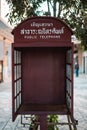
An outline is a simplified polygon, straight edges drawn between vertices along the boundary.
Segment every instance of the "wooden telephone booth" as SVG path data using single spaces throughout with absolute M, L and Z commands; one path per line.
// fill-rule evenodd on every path
M 51 17 L 33 17 L 24 21 L 17 26 L 13 31 L 14 38 L 14 42 L 12 45 L 12 105 L 13 121 L 14 121 L 17 115 L 20 114 L 33 114 L 42 116 L 41 121 L 41 130 L 46 130 L 44 123 L 43 124 L 45 115 L 54 114 L 70 115 L 72 121 L 74 121 L 73 114 L 73 44 L 71 41 L 72 32 L 70 28 L 62 21 L 59 19 Z

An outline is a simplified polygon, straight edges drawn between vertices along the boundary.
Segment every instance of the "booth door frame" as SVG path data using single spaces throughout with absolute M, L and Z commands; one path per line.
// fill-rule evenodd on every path
M 22 73 L 21 75 L 22 71 L 21 73 L 22 65 L 22 52 L 19 48 L 13 47 L 12 50 L 12 72 L 15 72 L 13 73 L 12 74 L 12 81 L 13 79 L 12 84 L 12 92 L 13 90 L 12 95 L 12 106 L 13 104 L 12 108 L 13 120 L 14 121 L 18 113 L 18 109 L 19 111 L 21 104 L 22 106 L 22 98 L 21 100 L 22 96 L 22 87 L 21 89 L 22 81 Z M 66 69 L 67 71 L 67 65 L 70 66 L 71 66 L 71 70 L 69 71 L 71 71 L 70 78 L 67 73 L 66 71 L 66 78 L 65 77 L 66 81 L 66 98 L 68 108 L 70 112 L 70 114 L 72 117 L 73 119 L 73 82 L 72 84 L 73 80 L 73 73 L 72 75 L 73 71 L 73 59 L 72 61 L 73 57 L 73 48 L 71 47 L 70 46 L 68 50 L 70 50 L 65 52 L 69 53 L 68 52 L 70 51 L 71 54 L 70 55 L 71 61 L 66 61 Z M 68 90 L 69 86 L 67 86 L 67 85 L 67 79 L 68 81 L 71 85 L 71 90 L 70 88 L 68 92 L 67 88 Z M 67 53 L 66 55 L 66 60 L 67 58 Z

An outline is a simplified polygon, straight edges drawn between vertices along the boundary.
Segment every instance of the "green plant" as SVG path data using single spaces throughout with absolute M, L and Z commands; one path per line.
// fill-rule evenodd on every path
M 58 124 L 58 115 L 49 115 L 47 116 L 48 130 L 59 130 L 58 127 L 59 126 L 54 124 Z M 31 121 L 29 130 L 38 130 L 38 125 L 40 121 L 40 117 L 38 116 L 33 115 L 32 117 L 31 115 Z
M 58 125 L 55 125 L 56 124 L 58 123 L 58 115 L 48 115 L 48 123 L 49 125 L 48 125 L 48 130 L 60 130 L 58 129 Z M 53 125 L 54 124 L 54 125 Z

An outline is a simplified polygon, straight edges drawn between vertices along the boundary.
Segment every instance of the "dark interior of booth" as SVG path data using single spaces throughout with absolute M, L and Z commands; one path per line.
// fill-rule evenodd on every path
M 71 48 L 69 47 L 26 47 L 25 48 L 21 48 L 18 50 L 20 50 L 22 55 L 21 58 L 22 62 L 22 66 L 21 69 L 22 69 L 21 73 L 22 77 L 21 79 L 22 85 L 21 98 L 22 102 L 18 113 L 21 114 L 37 114 L 41 112 L 46 113 L 46 112 L 50 114 L 51 113 L 68 113 L 68 109 L 66 101 L 66 61 L 67 63 L 66 56 L 66 52 Z

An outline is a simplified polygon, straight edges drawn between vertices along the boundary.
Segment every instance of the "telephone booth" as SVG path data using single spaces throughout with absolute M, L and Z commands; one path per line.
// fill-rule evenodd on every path
M 74 121 L 73 114 L 73 44 L 71 41 L 71 37 L 73 33 L 69 27 L 62 21 L 59 19 L 52 17 L 33 17 L 26 20 L 25 20 L 16 27 L 12 32 L 14 36 L 14 42 L 12 45 L 12 108 L 13 122 L 16 118 L 18 114 L 23 115 L 29 114 L 40 115 L 41 119 L 41 130 L 46 130 L 46 122 L 44 121 L 46 116 L 51 114 L 68 115 L 71 117 L 72 122 Z

